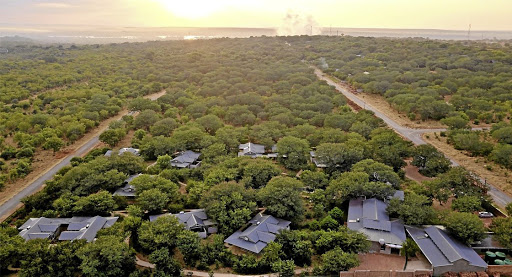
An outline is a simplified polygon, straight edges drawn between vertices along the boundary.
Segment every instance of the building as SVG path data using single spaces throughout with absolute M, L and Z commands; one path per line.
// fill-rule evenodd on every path
M 373 251 L 388 254 L 399 254 L 406 237 L 404 226 L 399 220 L 390 220 L 386 210 L 387 210 L 387 204 L 380 200 L 374 198 L 368 199 L 352 199 L 349 203 L 347 222 L 347 227 L 352 230 L 365 234 L 372 243 L 371 251 Z
M 256 144 L 249 142 L 250 143 L 240 144 L 239 146 L 239 150 L 238 157 L 247 156 L 254 158 L 264 156 L 265 152 L 265 146 L 260 144 Z
M 131 148 L 122 148 L 118 150 L 118 155 L 121 155 L 127 152 L 132 153 L 134 155 L 138 156 L 140 155 L 140 151 L 139 149 Z M 104 156 L 109 157 L 112 155 L 113 151 L 114 150 L 108 150 L 104 155 Z
M 191 169 L 196 168 L 200 166 L 201 162 L 199 159 L 201 155 L 201 153 L 197 153 L 189 150 L 181 152 L 176 158 L 172 159 L 170 163 L 172 167 L 183 168 L 189 168 Z
M 487 263 L 471 248 L 452 238 L 444 231 L 434 226 L 423 228 L 409 226 L 405 226 L 406 230 L 408 234 L 416 243 L 423 254 L 431 264 L 434 276 L 438 276 L 446 272 L 479 272 L 487 270 Z
M 61 218 L 47 218 L 43 217 L 39 218 L 31 218 L 20 227 L 17 229 L 21 232 L 18 234 L 26 240 L 28 240 L 40 238 L 53 240 L 58 236 L 58 241 L 86 239 L 88 243 L 94 240 L 98 231 L 104 228 L 111 227 L 118 219 L 118 217 L 106 217 L 97 216 L 93 217 L 83 217 Z
M 224 242 L 228 244 L 250 252 L 258 254 L 267 246 L 267 244 L 275 240 L 277 234 L 282 230 L 288 230 L 291 222 L 276 218 L 270 215 L 264 215 L 261 212 L 252 219 L 249 222 L 245 227 L 229 236 Z
M 318 161 L 316 156 L 316 152 L 314 151 L 310 151 L 310 159 L 313 164 L 318 168 L 326 168 L 327 166 L 325 164 Z
M 208 234 L 217 233 L 216 223 L 208 218 L 204 210 L 205 209 L 198 209 L 196 210 L 192 210 L 188 212 L 182 212 L 178 214 L 166 214 L 156 215 L 150 216 L 150 221 L 154 221 L 158 218 L 162 216 L 173 216 L 177 217 L 180 223 L 184 224 L 185 229 L 192 231 L 197 232 L 201 238 L 206 238 Z
M 0 48 L 0 54 L 6 54 L 10 51 L 8 49 L 4 48 Z
M 132 180 L 138 177 L 143 174 L 135 174 L 137 175 L 132 175 L 123 182 L 123 187 L 121 187 L 115 191 L 113 195 L 115 196 L 132 197 L 136 197 L 136 193 L 135 188 L 134 186 L 130 184 Z

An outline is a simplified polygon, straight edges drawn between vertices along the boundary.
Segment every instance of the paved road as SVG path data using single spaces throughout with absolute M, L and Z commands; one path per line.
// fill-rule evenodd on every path
M 422 137 L 422 134 L 433 132 L 441 132 L 447 129 L 414 129 L 402 126 L 392 119 L 358 97 L 342 86 L 340 84 L 325 76 L 321 70 L 315 68 L 315 73 L 319 79 L 326 81 L 328 84 L 333 86 L 346 97 L 358 105 L 363 108 L 374 112 L 376 116 L 380 118 L 389 126 L 402 136 L 411 141 L 416 145 L 426 144 Z M 512 197 L 506 194 L 502 191 L 488 183 L 489 187 L 490 187 L 488 193 L 496 204 L 501 207 L 503 207 L 512 202 Z M 459 165 L 454 159 L 450 159 L 454 167 Z M 475 128 L 472 130 L 482 130 L 482 128 Z M 481 178 L 479 179 L 483 182 L 486 181 Z
M 17 209 L 22 205 L 20 200 L 25 197 L 33 194 L 39 190 L 47 180 L 50 180 L 58 171 L 64 167 L 69 164 L 71 159 L 76 156 L 80 156 L 84 155 L 92 149 L 95 145 L 99 143 L 99 136 L 105 129 L 98 131 L 97 135 L 92 138 L 88 141 L 79 147 L 77 150 L 70 154 L 34 181 L 24 189 L 7 201 L 0 206 L 0 223 L 4 220 Z M 158 93 L 153 94 L 145 96 L 144 98 L 153 100 L 157 99 L 165 94 L 165 90 Z M 126 111 L 121 113 L 121 117 L 129 113 Z

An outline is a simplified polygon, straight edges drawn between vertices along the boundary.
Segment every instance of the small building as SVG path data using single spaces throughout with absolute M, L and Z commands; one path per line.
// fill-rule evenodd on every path
M 28 241 L 28 240 L 40 238 L 54 240 L 58 235 L 58 240 L 62 241 L 67 240 L 75 240 L 84 239 L 90 242 L 94 240 L 98 231 L 104 228 L 111 227 L 118 219 L 118 217 L 106 217 L 96 216 L 94 217 L 83 217 L 61 218 L 47 218 L 43 217 L 39 218 L 31 218 L 20 227 L 17 229 L 20 231 L 19 235 Z
M 399 254 L 406 237 L 404 226 L 399 220 L 390 220 L 386 210 L 388 205 L 384 202 L 375 198 L 367 199 L 357 198 L 359 199 L 352 199 L 349 203 L 347 222 L 347 227 L 352 230 L 365 234 L 372 243 L 371 251 L 389 254 Z
M 247 156 L 254 158 L 264 156 L 265 152 L 265 146 L 260 144 L 257 144 L 249 142 L 250 143 L 240 144 L 239 146 L 239 150 L 238 157 Z
M 5 54 L 9 53 L 9 50 L 5 48 L 0 48 L 0 54 Z
M 173 159 L 172 159 L 170 163 L 172 167 L 181 168 L 188 168 L 192 169 L 196 168 L 200 166 L 201 162 L 199 159 L 201 155 L 201 153 L 197 153 L 189 150 L 181 152 L 178 156 L 177 156 Z
M 115 191 L 113 195 L 115 196 L 132 197 L 136 197 L 136 194 L 135 187 L 129 183 L 135 179 L 143 174 L 135 174 L 137 175 L 132 175 L 123 182 L 123 187 L 121 187 Z
M 264 215 L 261 212 L 251 219 L 245 227 L 229 236 L 224 242 L 244 250 L 257 254 L 261 252 L 267 245 L 269 243 L 275 240 L 277 234 L 282 230 L 288 230 L 291 222 L 274 217 L 270 215 Z
M 471 248 L 454 239 L 444 231 L 434 226 L 423 228 L 419 227 L 405 226 L 406 230 L 408 234 L 416 243 L 423 254 L 431 264 L 434 276 L 439 276 L 446 272 L 482 272 L 487 270 L 487 263 Z
M 154 215 L 149 217 L 151 222 L 162 216 L 174 216 L 178 218 L 179 222 L 183 224 L 187 230 L 193 231 L 198 233 L 201 238 L 206 238 L 208 234 L 212 234 L 217 233 L 216 221 L 209 220 L 204 210 L 205 209 L 198 209 L 196 210 L 192 210 L 188 212 L 181 212 L 177 214 L 168 214 Z
M 122 148 L 118 150 L 118 155 L 121 155 L 127 152 L 134 154 L 132 155 L 140 156 L 140 151 L 139 149 L 131 148 Z M 110 157 L 114 151 L 112 150 L 108 150 L 103 156 Z
M 310 159 L 313 164 L 318 168 L 325 168 L 328 167 L 324 164 L 318 161 L 316 156 L 316 152 L 314 151 L 310 151 Z

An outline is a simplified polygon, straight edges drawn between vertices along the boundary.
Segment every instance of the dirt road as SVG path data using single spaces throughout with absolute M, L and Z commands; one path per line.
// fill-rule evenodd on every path
M 82 156 L 89 152 L 92 149 L 99 143 L 99 136 L 104 130 L 108 128 L 108 125 L 102 129 L 96 130 L 95 134 L 87 141 L 81 145 L 76 145 L 75 151 L 70 153 L 63 157 L 54 164 L 49 166 L 47 171 L 46 171 L 41 175 L 37 177 L 18 193 L 0 205 L 0 222 L 4 221 L 9 216 L 22 205 L 21 200 L 25 197 L 31 195 L 39 190 L 47 180 L 51 179 L 60 169 L 69 164 L 71 159 L 76 156 Z M 163 90 L 163 91 L 145 96 L 144 98 L 148 99 L 155 100 L 164 95 L 167 91 Z M 115 118 L 119 118 L 129 113 L 128 111 L 124 111 Z
M 401 125 L 379 110 L 375 108 L 348 90 L 339 83 L 334 81 L 317 68 L 314 68 L 316 76 L 321 80 L 325 80 L 328 84 L 333 86 L 340 92 L 349 99 L 364 109 L 374 112 L 376 116 L 380 118 L 390 127 L 403 137 L 411 141 L 416 145 L 426 144 L 427 143 L 422 137 L 423 134 L 427 133 L 447 131 L 444 129 L 416 129 L 405 127 Z M 501 207 L 503 207 L 512 202 L 512 198 L 507 194 L 496 187 L 488 183 L 490 187 L 488 193 L 496 204 Z M 459 166 L 458 162 L 448 156 L 454 166 Z M 474 130 L 480 130 L 483 128 L 474 128 Z M 482 178 L 481 182 L 485 182 Z

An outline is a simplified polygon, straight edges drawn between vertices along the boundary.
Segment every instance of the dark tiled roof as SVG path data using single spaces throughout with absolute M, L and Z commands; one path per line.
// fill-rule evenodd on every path
M 283 229 L 287 229 L 291 222 L 273 217 L 269 215 L 263 215 L 260 213 L 249 221 L 249 227 L 242 231 L 237 231 L 227 238 L 225 241 L 227 243 L 257 254 L 261 252 L 262 249 L 266 247 L 268 243 L 273 241 L 278 233 Z
M 423 253 L 434 267 L 453 265 L 454 262 L 462 259 L 466 261 L 470 264 L 478 267 L 487 268 L 487 265 L 473 249 L 452 238 L 446 233 L 435 226 L 431 226 L 423 229 L 418 227 L 406 226 L 406 230 L 419 247 Z
M 216 225 L 216 223 L 208 219 L 204 209 L 197 209 L 199 210 L 194 210 L 187 212 L 176 214 L 168 214 L 154 215 L 149 217 L 151 221 L 155 221 L 159 217 L 163 216 L 170 215 L 177 217 L 180 223 L 184 224 L 187 229 L 190 229 L 202 227 L 208 227 Z
M 354 199 L 349 202 L 349 207 L 347 221 L 348 228 L 352 230 L 361 232 L 368 236 L 369 240 L 372 241 L 378 242 L 382 240 L 389 244 L 401 245 L 406 238 L 404 227 L 402 223 L 398 220 L 391 221 L 387 213 L 387 204 L 380 200 L 374 198 L 365 200 L 360 198 L 361 199 Z
M 171 160 L 171 166 L 175 167 L 184 168 L 189 167 L 189 166 L 197 161 L 201 155 L 201 153 L 198 153 L 188 150 L 179 154 L 178 156 Z

